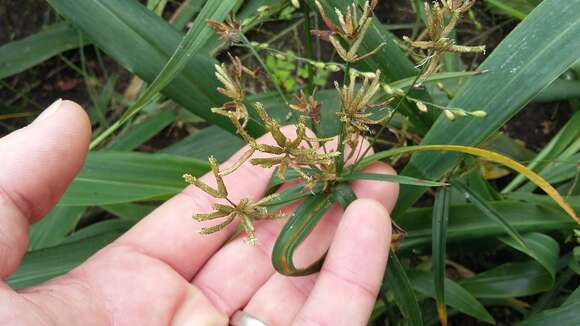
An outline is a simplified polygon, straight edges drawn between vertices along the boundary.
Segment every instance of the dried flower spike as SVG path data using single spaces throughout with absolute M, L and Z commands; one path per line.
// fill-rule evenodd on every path
M 377 48 L 363 55 L 358 55 L 357 53 L 361 45 L 365 35 L 372 22 L 373 11 L 377 4 L 377 0 L 366 1 L 363 8 L 363 12 L 359 20 L 355 2 L 348 7 L 345 14 L 335 8 L 336 15 L 339 22 L 338 26 L 328 17 L 321 3 L 317 0 L 316 3 L 320 14 L 325 24 L 329 29 L 329 31 L 312 31 L 317 35 L 331 43 L 339 55 L 345 62 L 352 63 L 365 59 L 373 55 L 383 47 L 384 43 L 380 44 Z M 348 50 L 343 46 L 340 39 L 335 36 L 338 36 L 348 43 Z
M 381 87 L 380 80 L 380 70 L 376 70 L 374 78 L 365 77 L 357 92 L 355 88 L 357 78 L 357 74 L 351 74 L 349 85 L 343 85 L 341 88 L 336 81 L 335 84 L 341 103 L 341 109 L 337 114 L 342 122 L 344 123 L 346 136 L 343 141 L 349 144 L 351 148 L 355 149 L 362 134 L 370 131 L 369 125 L 379 124 L 384 119 L 374 120 L 369 117 L 373 114 L 368 112 L 368 109 L 378 107 L 386 103 L 372 104 L 371 101 Z
M 210 19 L 207 20 L 208 25 L 214 29 L 220 36 L 222 40 L 229 44 L 236 43 L 240 42 L 241 38 L 240 34 L 241 34 L 240 25 L 232 14 L 228 22 L 220 22 Z
M 306 96 L 302 90 L 301 90 L 299 95 L 296 95 L 296 104 L 290 104 L 289 107 L 294 110 L 302 113 L 309 117 L 316 123 L 320 122 L 320 105 L 316 98 L 316 88 L 310 96 Z
M 193 217 L 196 221 L 207 221 L 222 218 L 226 218 L 223 222 L 210 227 L 203 227 L 200 231 L 201 234 L 211 234 L 222 230 L 234 221 L 235 217 L 239 218 L 241 226 L 247 234 L 248 242 L 253 245 L 256 243 L 253 222 L 260 219 L 265 219 L 269 217 L 267 209 L 261 206 L 280 195 L 276 194 L 268 196 L 254 203 L 246 198 L 240 200 L 237 205 L 227 198 L 228 193 L 219 170 L 218 164 L 214 157 L 210 157 L 209 160 L 212 172 L 216 180 L 217 186 L 217 190 L 198 179 L 186 173 L 183 177 L 187 183 L 192 184 L 213 197 L 227 200 L 228 204 L 214 203 L 212 206 L 214 210 L 209 213 L 202 213 L 194 214 Z
M 215 65 L 216 72 L 215 74 L 218 79 L 224 86 L 217 89 L 217 91 L 231 99 L 231 101 L 226 103 L 220 108 L 213 108 L 212 111 L 225 115 L 225 112 L 232 112 L 236 119 L 243 121 L 242 125 L 245 126 L 248 118 L 248 113 L 244 104 L 245 94 L 243 86 L 243 75 L 246 74 L 252 78 L 256 78 L 256 72 L 251 70 L 243 65 L 238 57 L 234 57 L 230 55 L 231 64 L 229 68 L 224 64 Z
M 414 41 L 407 37 L 403 37 L 404 41 L 414 48 L 423 51 L 429 51 L 422 64 L 427 64 L 421 77 L 423 79 L 430 75 L 438 69 L 441 56 L 444 52 L 467 53 L 476 53 L 485 52 L 485 46 L 468 46 L 456 45 L 454 40 L 449 38 L 449 34 L 456 26 L 463 13 L 467 12 L 474 4 L 476 0 L 441 0 L 441 5 L 435 1 L 432 7 L 427 1 L 425 4 L 426 24 L 429 41 L 416 40 Z

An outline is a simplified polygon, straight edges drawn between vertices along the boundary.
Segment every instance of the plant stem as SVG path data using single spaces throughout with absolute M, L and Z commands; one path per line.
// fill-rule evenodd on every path
M 306 57 L 311 60 L 314 60 L 312 38 L 310 30 L 311 30 L 311 25 L 310 8 L 306 2 L 307 1 L 301 1 L 301 7 L 303 11 L 304 17 L 304 40 L 306 52 Z M 308 95 L 312 95 L 314 88 L 314 71 L 313 67 L 311 63 L 306 63 L 307 67 L 308 75 L 306 91 L 307 91 Z
M 289 101 L 280 87 L 276 82 L 273 74 L 262 59 L 258 52 L 251 44 L 244 34 L 240 34 L 243 45 L 248 48 L 253 55 L 264 70 L 274 85 L 279 95 L 287 106 L 289 105 Z
M 337 150 L 340 154 L 337 161 L 336 173 L 339 177 L 345 164 L 344 160 L 345 156 L 344 154 L 345 146 L 344 141 L 345 143 L 345 127 L 343 123 L 340 124 L 341 127 L 338 141 Z M 347 85 L 350 81 L 350 66 L 352 65 L 348 61 L 345 66 L 343 82 L 343 85 Z
M 365 156 L 376 142 L 377 140 L 387 127 L 388 124 L 391 120 L 394 115 L 394 113 L 398 110 L 402 103 L 414 87 L 423 73 L 424 67 L 417 75 L 409 87 L 404 94 L 399 100 L 394 108 L 392 113 L 390 117 L 382 124 L 380 129 L 375 135 L 369 144 L 369 145 L 360 157 L 365 157 Z M 358 158 L 355 164 L 355 169 L 359 161 Z

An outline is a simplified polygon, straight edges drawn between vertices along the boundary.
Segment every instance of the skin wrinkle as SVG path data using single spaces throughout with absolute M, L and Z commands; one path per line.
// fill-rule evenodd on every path
M 359 290 L 366 295 L 374 299 L 376 299 L 378 292 L 373 290 L 372 286 L 366 285 L 360 282 L 351 279 L 341 274 L 326 267 L 321 268 L 321 273 L 325 273 L 325 275 L 330 276 L 340 281 L 350 285 Z
M 0 179 L 0 201 L 4 201 L 9 205 L 11 205 L 16 208 L 19 214 L 30 222 L 32 218 L 34 210 L 34 204 L 26 195 L 20 194 L 17 190 L 13 189 L 11 191 L 4 186 Z
M 220 312 L 227 315 L 227 311 L 235 311 L 236 309 L 231 308 L 226 300 L 216 291 L 212 287 L 208 285 L 202 284 L 195 284 L 195 286 L 201 290 L 208 298 Z
M 300 286 L 299 286 L 296 278 L 287 278 L 288 282 L 290 283 L 292 287 L 296 289 L 296 291 L 302 295 L 305 300 L 309 297 L 309 291 L 313 288 L 315 283 L 314 279 L 318 279 L 319 273 L 317 273 L 304 277 L 308 277 L 309 283 L 308 285 L 309 289 L 307 290 Z
M 327 325 L 319 321 L 312 319 L 309 318 L 305 316 L 299 316 L 298 319 L 293 322 L 292 325 L 297 326 L 295 325 L 314 326 L 327 326 Z
M 109 301 L 104 294 L 87 281 L 85 281 L 89 278 L 85 276 L 85 271 L 81 269 L 74 269 L 68 273 L 67 276 L 72 278 L 72 279 L 77 281 L 85 286 L 88 290 L 88 292 L 95 294 L 101 300 L 102 306 L 106 312 L 106 315 L 108 315 L 109 323 L 112 326 L 117 324 L 115 320 L 115 316 L 112 312 L 114 311 L 109 307 L 111 306 Z
M 43 300 L 42 296 L 47 296 L 62 302 L 64 307 L 68 307 L 75 306 L 75 301 L 69 302 L 65 299 L 66 295 L 62 295 L 63 298 L 54 294 L 61 292 L 61 290 L 53 287 L 60 286 L 65 288 L 64 294 L 69 293 L 66 291 L 75 291 L 95 303 L 94 307 L 100 302 L 105 312 L 100 314 L 108 319 L 109 319 L 108 325 L 113 325 L 117 324 L 113 321 L 114 315 L 109 307 L 108 301 L 100 291 L 96 291 L 94 287 L 85 279 L 83 271 L 80 269 L 75 269 L 66 274 L 66 278 L 61 278 L 55 279 L 51 282 L 43 284 L 37 287 L 29 288 L 19 291 L 23 298 L 39 307 L 41 306 L 35 303 L 34 296 L 37 295 Z M 50 309 L 45 309 L 44 312 L 50 312 Z M 60 325 L 53 321 L 52 325 Z M 97 300 L 91 300 L 91 298 L 97 298 Z M 54 319 L 50 315 L 49 317 L 54 321 Z M 78 286 L 80 290 L 74 288 Z
M 106 251 L 120 250 L 124 255 L 139 256 L 143 257 L 146 259 L 153 260 L 167 268 L 177 272 L 171 265 L 161 259 L 156 258 L 149 255 L 143 250 L 137 246 L 130 243 L 119 243 L 117 240 L 106 247 Z M 113 300 L 108 299 L 107 296 L 99 291 L 101 299 L 109 317 L 111 326 L 114 326 L 119 324 L 116 317 L 118 311 L 110 307 L 113 306 L 109 303 Z M 82 276 L 87 272 L 82 268 L 77 268 L 67 274 L 67 276 L 73 272 L 77 274 L 79 279 L 87 283 L 91 283 L 92 282 L 83 280 L 84 278 L 91 279 L 87 276 L 88 277 Z M 179 309 L 180 305 L 176 305 L 171 309 L 175 310 Z
M 31 300 L 25 296 L 21 296 L 20 299 L 21 298 L 31 306 L 33 307 L 33 309 L 27 309 L 27 313 L 31 312 L 31 310 L 35 318 L 37 319 L 42 323 L 37 325 L 42 326 L 40 325 L 52 326 L 58 326 L 52 315 L 49 314 L 42 310 L 42 307 L 32 300 Z
M 183 291 L 182 292 L 181 299 L 177 300 L 174 308 L 172 311 L 174 312 L 170 315 L 172 316 L 171 320 L 171 324 L 175 323 L 174 322 L 175 317 L 177 317 L 177 313 L 180 308 L 184 305 L 186 300 L 188 296 L 188 294 L 187 290 Z

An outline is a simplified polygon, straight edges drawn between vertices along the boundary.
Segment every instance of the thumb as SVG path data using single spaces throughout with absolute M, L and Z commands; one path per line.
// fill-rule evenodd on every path
M 81 167 L 86 156 L 91 133 L 89 120 L 83 109 L 74 102 L 58 100 L 48 108 L 31 124 L 0 139 L 0 277 L 5 278 L 15 270 L 27 247 L 29 224 L 37 221 L 54 206 Z

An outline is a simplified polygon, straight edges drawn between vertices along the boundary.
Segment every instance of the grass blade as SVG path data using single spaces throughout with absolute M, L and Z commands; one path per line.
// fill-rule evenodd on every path
M 515 240 L 520 247 L 527 251 L 529 250 L 524 240 L 520 234 L 510 225 L 502 215 L 491 206 L 478 194 L 470 189 L 464 184 L 458 180 L 455 179 L 451 181 L 451 185 L 462 193 L 471 202 L 479 209 L 489 218 L 495 221 L 503 227 L 508 235 L 514 240 Z
M 359 164 L 355 165 L 352 169 L 359 169 L 371 163 L 387 157 L 406 153 L 426 151 L 447 151 L 464 153 L 484 158 L 490 161 L 502 164 L 524 175 L 545 192 L 573 219 L 580 225 L 580 220 L 574 210 L 564 198 L 560 195 L 556 189 L 540 176 L 523 165 L 501 154 L 487 150 L 474 147 L 455 145 L 419 145 L 417 146 L 410 146 L 392 149 L 374 154 L 360 160 Z
M 82 206 L 72 207 L 65 207 L 57 206 L 41 220 L 30 227 L 29 243 L 27 251 L 31 251 L 58 245 L 65 241 L 68 235 L 73 232 L 82 216 L 86 210 L 86 207 Z
M 445 270 L 447 229 L 449 217 L 449 211 L 451 192 L 449 187 L 445 187 L 436 193 L 433 209 L 432 226 L 433 235 L 432 238 L 432 264 L 435 295 L 437 307 L 437 312 L 440 323 L 444 326 L 446 326 L 448 322 L 445 299 Z
M 80 206 L 113 204 L 166 198 L 181 191 L 186 185 L 180 176 L 186 172 L 196 176 L 200 176 L 208 171 L 209 167 L 206 162 L 173 155 L 130 152 L 113 152 L 103 151 L 89 154 L 84 166 L 79 174 L 73 181 L 58 204 L 62 206 Z
M 501 241 L 515 249 L 520 251 L 529 256 L 543 266 L 550 274 L 555 281 L 556 276 L 557 266 L 560 251 L 560 247 L 557 241 L 546 235 L 539 233 L 530 233 L 522 236 L 523 239 L 526 244 L 526 247 L 522 247 L 520 243 L 513 240 L 513 238 L 501 238 Z
M 481 143 L 524 107 L 527 103 L 578 60 L 580 45 L 576 38 L 580 33 L 580 0 L 563 1 L 559 0 L 544 0 L 533 12 L 508 35 L 478 69 L 490 71 L 476 78 L 469 78 L 453 100 L 449 103 L 449 107 L 459 107 L 467 109 L 476 108 L 487 112 L 485 119 L 463 119 L 451 122 L 443 117 L 439 118 L 423 139 L 421 145 L 444 144 L 474 146 Z M 426 179 L 438 179 L 458 163 L 462 156 L 437 153 L 416 153 L 401 174 Z M 409 207 L 424 193 L 425 189 L 402 187 L 396 210 L 393 215 L 396 216 Z
M 294 252 L 310 233 L 318 222 L 332 205 L 332 195 L 324 193 L 313 196 L 309 196 L 295 211 L 285 224 L 277 239 L 273 250 L 272 261 L 275 268 L 280 274 L 291 276 L 300 276 L 307 275 L 319 270 L 324 260 L 324 256 L 306 268 L 298 268 L 294 265 L 293 258 Z
M 52 278 L 65 273 L 77 266 L 106 245 L 121 235 L 121 231 L 112 233 L 104 234 L 80 241 L 64 244 L 54 247 L 32 251 L 26 254 L 18 268 L 7 280 L 8 284 L 16 289 L 33 286 Z
M 402 176 L 396 175 L 378 174 L 372 173 L 355 172 L 345 175 L 339 179 L 343 181 L 360 180 L 372 180 L 390 182 L 402 184 L 419 186 L 426 187 L 435 187 L 446 186 L 448 183 L 419 179 L 411 177 Z
M 409 279 L 395 252 L 391 250 L 389 253 L 389 257 L 384 282 L 386 287 L 387 287 L 393 291 L 394 299 L 407 325 L 414 326 L 419 326 L 423 325 L 421 310 Z
M 521 233 L 526 232 L 539 232 L 543 233 L 556 232 L 571 232 L 577 224 L 573 221 L 546 196 L 537 196 L 541 197 L 530 203 L 526 202 L 509 200 L 491 202 L 487 203 L 501 214 L 514 229 Z M 450 206 L 450 215 L 455 217 L 449 221 L 447 232 L 448 251 L 455 249 L 454 245 L 459 245 L 461 250 L 461 244 L 468 240 L 476 248 L 500 237 L 505 236 L 505 229 L 495 221 L 491 220 L 473 204 L 460 204 Z M 399 255 L 407 255 L 412 249 L 429 254 L 432 241 L 432 208 L 414 208 L 405 213 L 396 220 L 397 224 L 407 231 L 405 238 L 400 242 L 398 250 Z M 572 199 L 572 203 L 580 203 L 577 199 Z M 575 204 L 576 209 L 580 208 L 580 204 Z
M 138 123 L 133 126 L 125 133 L 116 138 L 112 143 L 106 147 L 106 150 L 119 151 L 131 151 L 143 144 L 156 135 L 169 125 L 176 119 L 176 115 L 170 111 L 162 111 L 161 113 L 148 117 L 145 120 Z
M 562 152 L 568 148 L 571 143 L 580 137 L 580 112 L 576 112 L 566 124 L 552 139 L 542 150 L 527 166 L 528 169 L 536 171 L 541 171 L 542 168 L 546 166 L 549 161 L 558 157 Z M 525 181 L 525 177 L 522 175 L 517 175 L 501 192 L 504 193 L 512 192 Z
M 152 82 L 163 68 L 168 61 L 183 38 L 175 28 L 142 5 L 137 1 L 88 0 L 84 1 L 50 0 L 49 4 L 62 15 L 69 19 L 84 32 L 102 49 L 123 66 L 147 82 Z M 193 113 L 228 130 L 232 130 L 231 123 L 226 119 L 212 113 L 209 108 L 219 106 L 225 101 L 225 97 L 215 90 L 220 85 L 214 75 L 214 65 L 218 62 L 208 56 L 194 55 L 189 58 L 185 69 L 168 85 L 163 90 L 163 94 L 169 97 Z M 256 135 L 262 129 L 252 125 L 249 130 Z
M 20 40 L 10 42 L 0 47 L 0 80 L 30 68 L 42 62 L 65 51 L 86 45 L 88 43 L 85 38 L 81 38 L 79 30 L 66 23 L 61 23 L 50 26 L 38 33 Z
M 552 287 L 553 281 L 552 277 L 546 269 L 534 261 L 514 263 L 507 263 L 481 273 L 473 277 L 460 282 L 460 285 L 477 298 L 501 299 L 502 298 L 513 298 L 532 295 L 548 290 Z
M 182 71 L 189 62 L 191 57 L 198 52 L 214 33 L 212 29 L 207 23 L 208 18 L 218 21 L 223 21 L 227 16 L 239 0 L 225 0 L 223 1 L 208 1 L 205 5 L 188 32 L 182 39 L 176 50 L 153 81 L 149 84 L 145 90 L 139 97 L 117 121 L 95 139 L 90 146 L 91 149 L 95 148 L 99 143 L 116 130 L 147 105 L 153 102 L 161 91 Z
M 245 145 L 245 142 L 240 138 L 216 126 L 212 126 L 197 132 L 166 148 L 160 151 L 162 153 L 185 156 L 202 160 L 205 160 L 212 155 L 220 162 L 224 161 Z
M 491 324 L 496 324 L 493 318 L 481 303 L 459 284 L 449 279 L 445 279 L 445 290 L 446 304 L 451 307 L 461 312 L 473 317 Z M 408 273 L 412 285 L 415 291 L 432 298 L 436 298 L 436 292 L 432 273 L 413 270 Z

